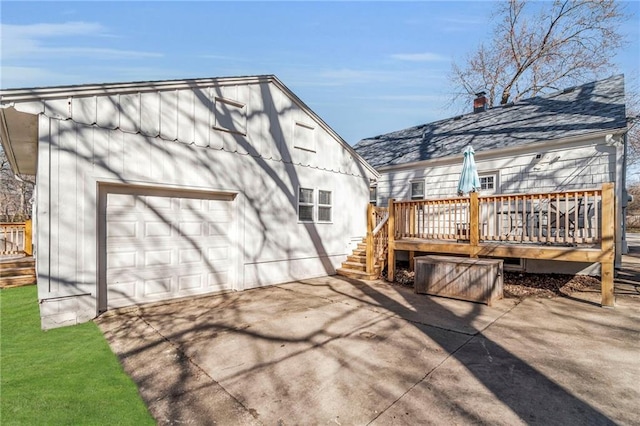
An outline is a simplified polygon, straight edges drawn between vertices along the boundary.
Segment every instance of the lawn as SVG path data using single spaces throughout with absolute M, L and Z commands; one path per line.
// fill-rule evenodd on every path
M 135 425 L 154 424 L 132 380 L 125 374 L 97 326 L 93 322 L 47 331 L 41 331 L 37 300 L 36 286 L 16 288 L 0 290 L 0 421 L 1 425 L 20 424 L 54 424 L 83 425 L 128 424 Z

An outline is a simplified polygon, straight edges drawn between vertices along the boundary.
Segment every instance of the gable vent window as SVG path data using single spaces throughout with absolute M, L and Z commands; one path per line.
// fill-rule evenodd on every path
M 294 147 L 300 149 L 312 152 L 316 152 L 315 135 L 314 127 L 308 124 L 296 122 L 294 126 L 294 133 L 293 137 L 294 143 Z
M 420 200 L 424 199 L 425 193 L 425 182 L 423 181 L 414 181 L 416 182 L 411 182 L 411 200 Z
M 215 125 L 213 126 L 215 129 L 243 135 L 246 135 L 246 124 L 247 122 L 246 105 L 237 101 L 225 98 L 215 97 Z

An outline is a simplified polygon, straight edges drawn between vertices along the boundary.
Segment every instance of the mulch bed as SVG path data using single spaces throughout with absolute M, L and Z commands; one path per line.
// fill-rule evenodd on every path
M 594 290 L 600 291 L 600 278 L 581 275 L 551 274 L 533 274 L 509 271 L 504 271 L 503 281 L 504 297 L 522 299 L 528 297 L 549 298 L 572 294 L 577 291 Z M 409 270 L 407 265 L 399 264 L 396 269 L 393 285 L 397 285 L 413 289 L 415 273 Z M 382 277 L 386 280 L 386 270 Z

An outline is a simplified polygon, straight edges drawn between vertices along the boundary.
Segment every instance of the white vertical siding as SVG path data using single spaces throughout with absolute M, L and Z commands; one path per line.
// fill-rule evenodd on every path
M 276 86 L 263 83 L 250 86 L 212 87 L 80 98 L 44 104 L 55 117 L 41 116 L 38 179 L 38 251 L 39 297 L 44 300 L 42 313 L 67 323 L 95 315 L 97 264 L 97 187 L 100 182 L 172 187 L 237 193 L 238 234 L 233 236 L 234 248 L 240 255 L 235 288 L 240 289 L 332 273 L 346 255 L 352 239 L 364 235 L 369 175 L 352 163 L 356 162 L 348 151 Z M 333 224 L 304 224 L 297 221 L 297 193 L 300 186 L 333 191 Z M 215 96 L 222 96 L 247 105 L 247 136 L 212 128 Z M 317 151 L 297 153 L 292 138 L 295 120 L 313 124 Z M 74 301 L 56 303 L 54 298 L 79 295 Z M 70 104 L 75 120 L 62 119 Z

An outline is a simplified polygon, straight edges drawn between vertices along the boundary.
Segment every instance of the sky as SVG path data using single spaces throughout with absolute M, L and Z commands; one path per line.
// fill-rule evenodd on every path
M 190 2 L 160 1 L 62 2 L 54 1 L 38 2 L 1 0 L 0 5 L 0 87 L 4 89 L 79 84 L 274 74 L 351 145 L 362 139 L 453 116 L 465 111 L 466 105 L 448 105 L 458 89 L 449 82 L 452 61 L 463 63 L 465 57 L 490 38 L 490 18 L 496 3 L 486 1 L 340 2 L 229 2 L 207 1 Z M 631 18 L 620 28 L 628 43 L 615 59 L 616 67 L 610 74 L 625 73 L 631 87 L 637 87 L 640 64 L 640 1 L 623 3 Z

